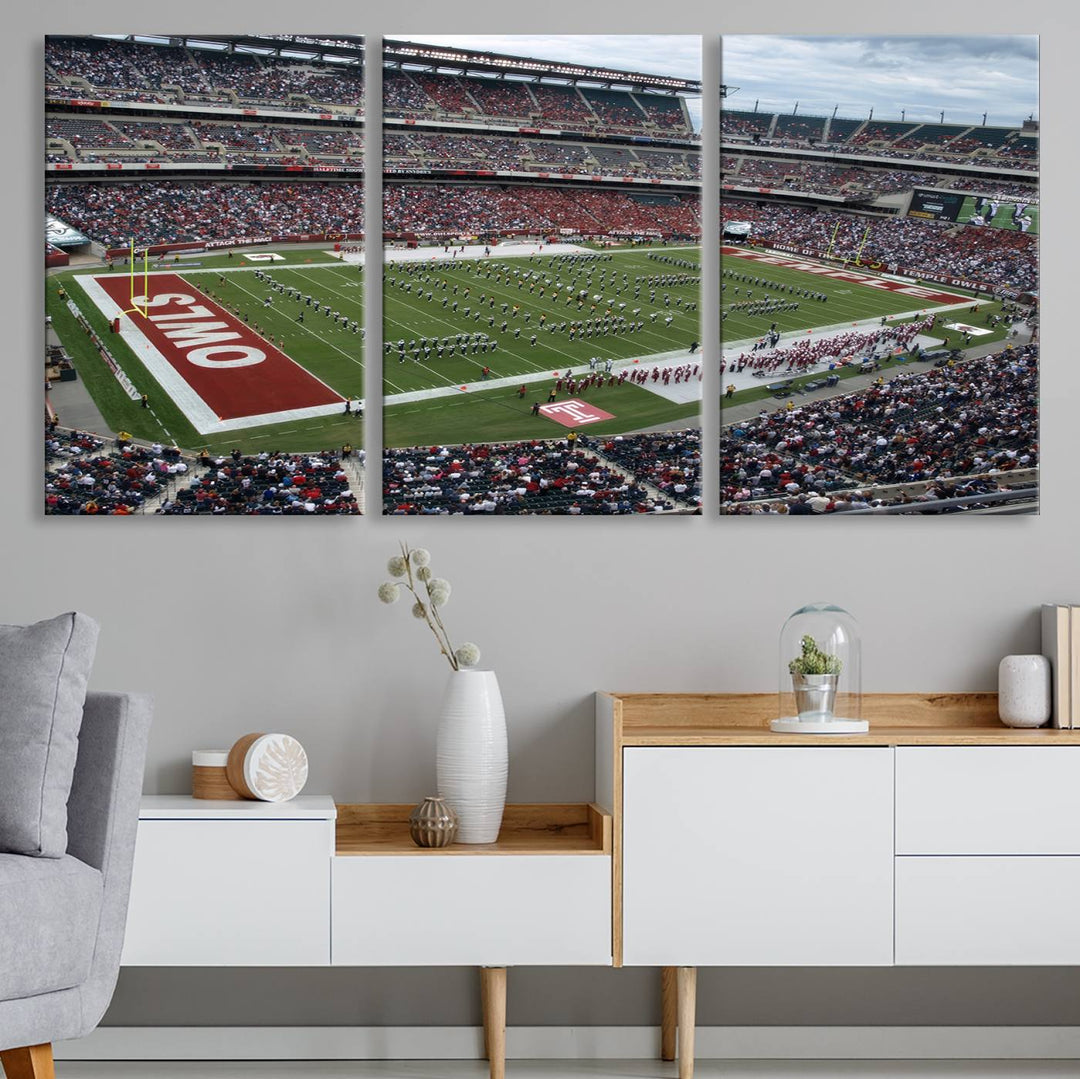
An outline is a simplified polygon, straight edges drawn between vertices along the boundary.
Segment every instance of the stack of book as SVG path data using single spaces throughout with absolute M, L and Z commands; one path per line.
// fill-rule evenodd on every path
M 1052 671 L 1052 726 L 1060 728 L 1080 728 L 1080 605 L 1056 604 L 1043 604 L 1042 609 L 1042 652 L 1049 660 Z

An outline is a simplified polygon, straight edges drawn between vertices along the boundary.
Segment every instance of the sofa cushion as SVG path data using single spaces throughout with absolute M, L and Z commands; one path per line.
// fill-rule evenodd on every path
M 102 873 L 68 854 L 55 860 L 0 853 L 0 1001 L 17 999 L 81 985 L 88 978 L 97 935 L 103 892 Z
M 0 625 L 0 852 L 58 858 L 67 850 L 67 804 L 72 782 L 86 690 L 98 635 L 98 624 L 83 614 L 70 613 L 28 626 Z

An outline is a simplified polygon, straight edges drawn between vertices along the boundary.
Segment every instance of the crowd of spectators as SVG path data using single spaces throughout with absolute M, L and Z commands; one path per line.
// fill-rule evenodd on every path
M 162 502 L 156 512 L 168 515 L 354 515 L 359 513 L 358 503 L 338 453 L 288 454 L 270 452 L 248 457 L 236 452 L 228 457 L 212 457 L 205 453 L 199 459 L 205 470 L 189 486 L 178 489 L 173 497 Z
M 45 436 L 45 509 L 47 514 L 80 515 L 123 515 L 139 512 L 148 498 L 161 494 L 172 476 L 176 475 L 179 454 L 167 458 L 162 447 L 147 448 L 126 444 L 114 452 L 105 452 L 105 441 L 93 435 L 77 431 L 64 432 L 54 427 Z
M 819 513 L 852 508 L 850 496 L 838 500 L 835 493 L 873 486 L 913 483 L 1032 469 L 1038 465 L 1038 346 L 1032 344 L 1019 349 L 1010 347 L 986 357 L 921 373 L 902 374 L 889 381 L 881 379 L 867 389 L 758 415 L 756 419 L 732 423 L 722 433 L 720 450 L 721 502 L 724 512 L 735 512 L 741 504 L 765 501 L 784 505 L 788 513 Z
M 397 515 L 493 514 L 498 515 L 525 514 L 562 515 L 657 513 L 677 509 L 675 487 L 681 487 L 678 500 L 684 509 L 695 502 L 700 489 L 699 456 L 694 459 L 684 443 L 674 436 L 644 450 L 637 463 L 644 479 L 651 473 L 670 488 L 661 499 L 606 458 L 607 440 L 578 439 L 573 447 L 564 440 L 539 440 L 492 445 L 439 446 L 384 450 L 384 512 Z M 634 456 L 628 445 L 618 451 Z M 625 436 L 624 444 L 640 436 Z
M 974 191 L 984 195 L 999 197 L 1014 198 L 1027 204 L 1038 202 L 1039 190 L 1037 184 L 1003 181 L 976 176 L 948 176 L 941 182 L 941 187 L 946 190 Z
M 515 124 L 538 121 L 576 131 L 603 130 L 636 134 L 659 133 L 667 136 L 688 137 L 692 134 L 680 100 L 674 95 L 647 94 L 540 82 L 506 81 L 480 77 L 466 77 L 447 73 L 407 72 L 395 68 L 384 71 L 383 100 L 386 115 L 409 118 L 436 116 Z
M 934 175 L 896 169 L 878 169 L 817 163 L 813 161 L 725 155 L 722 164 L 723 180 L 738 185 L 781 187 L 800 192 L 858 196 L 886 194 L 911 189 L 917 186 L 933 186 L 940 178 Z
M 561 188 L 518 185 L 496 186 L 384 185 L 384 227 L 388 232 L 424 235 L 467 235 L 571 229 L 580 234 L 663 235 L 694 236 L 699 231 L 698 196 L 635 195 L 619 190 L 569 190 Z
M 701 505 L 701 433 L 699 429 L 648 434 L 622 435 L 594 440 L 595 450 L 634 476 L 637 481 L 647 483 L 682 505 Z
M 283 164 L 330 158 L 342 161 L 363 148 L 363 133 L 356 127 L 305 128 L 289 124 L 131 121 L 107 122 L 103 120 L 49 116 L 46 120 L 46 138 L 67 140 L 76 152 L 78 160 L 86 162 L 109 160 L 132 162 L 151 161 L 189 163 L 236 161 L 257 161 Z M 69 155 L 54 149 L 51 153 L 60 161 L 72 160 Z M 138 143 L 156 143 L 154 148 Z
M 385 161 L 392 166 L 420 166 L 439 169 L 493 169 L 528 172 L 543 171 L 584 174 L 611 173 L 622 176 L 639 175 L 655 178 L 689 178 L 699 175 L 699 154 L 673 151 L 647 151 L 631 147 L 493 135 L 414 132 L 386 132 L 383 142 Z
M 723 220 L 747 220 L 752 226 L 751 241 L 767 246 L 778 244 L 794 247 L 804 254 L 822 256 L 829 250 L 835 259 L 854 259 L 858 253 L 861 261 L 899 267 L 916 274 L 930 273 L 981 281 L 985 287 L 1007 287 L 1020 293 L 1038 288 L 1038 238 L 1032 234 L 997 228 L 958 227 L 955 223 L 906 217 L 870 217 L 845 214 L 838 211 L 772 204 L 760 206 L 727 200 L 720 205 Z
M 185 101 L 193 97 L 210 105 L 233 105 L 237 99 L 249 104 L 265 104 L 305 112 L 322 105 L 337 105 L 359 110 L 363 105 L 363 69 L 357 64 L 324 64 L 241 53 L 90 38 L 48 37 L 45 48 L 47 87 L 78 86 L 85 81 L 99 97 L 112 100 Z M 291 95 L 310 100 L 294 100 Z
M 833 149 L 882 157 L 955 163 L 994 163 L 994 158 L 1008 158 L 998 163 L 1007 167 L 1034 169 L 1037 156 L 1037 138 L 1020 135 L 1018 129 L 981 127 L 968 125 L 871 120 L 865 121 L 768 113 L 754 113 L 725 109 L 722 113 L 722 136 L 754 140 L 755 144 L 797 148 Z
M 46 209 L 106 246 L 124 246 L 133 236 L 137 244 L 236 238 L 255 235 L 338 232 L 361 233 L 364 227 L 363 184 L 354 182 L 302 181 L 205 182 L 199 181 L 142 180 L 138 182 L 96 183 L 53 183 L 46 186 Z

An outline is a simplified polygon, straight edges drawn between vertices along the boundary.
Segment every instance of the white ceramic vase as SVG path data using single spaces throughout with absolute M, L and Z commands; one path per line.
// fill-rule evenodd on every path
M 1039 655 L 1011 655 L 1003 658 L 999 665 L 999 716 L 1002 722 L 1011 727 L 1026 728 L 1042 726 L 1051 716 L 1051 667 L 1046 657 Z
M 463 669 L 451 673 L 445 692 L 437 730 L 436 764 L 438 792 L 458 816 L 457 842 L 468 844 L 492 843 L 498 838 L 505 803 L 508 765 L 506 722 L 501 695 L 495 674 L 491 671 Z

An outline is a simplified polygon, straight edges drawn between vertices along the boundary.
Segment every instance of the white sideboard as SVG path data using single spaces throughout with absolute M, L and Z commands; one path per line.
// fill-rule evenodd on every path
M 140 811 L 123 965 L 164 966 L 611 965 L 611 818 L 586 805 L 508 806 L 498 843 L 421 850 L 408 835 L 408 806 L 336 806 L 328 796 L 304 796 L 280 805 L 251 801 L 210 801 L 181 796 L 145 796 Z
M 995 695 L 879 695 L 863 699 L 872 725 L 868 734 L 839 736 L 777 735 L 767 728 L 776 707 L 775 695 L 597 694 L 596 797 L 614 817 L 613 963 L 662 967 L 662 1056 L 674 1057 L 677 1025 L 681 1078 L 691 1076 L 697 966 L 883 966 L 1080 965 L 1080 921 L 1056 915 L 1080 905 L 1080 730 L 1010 730 L 997 722 Z

